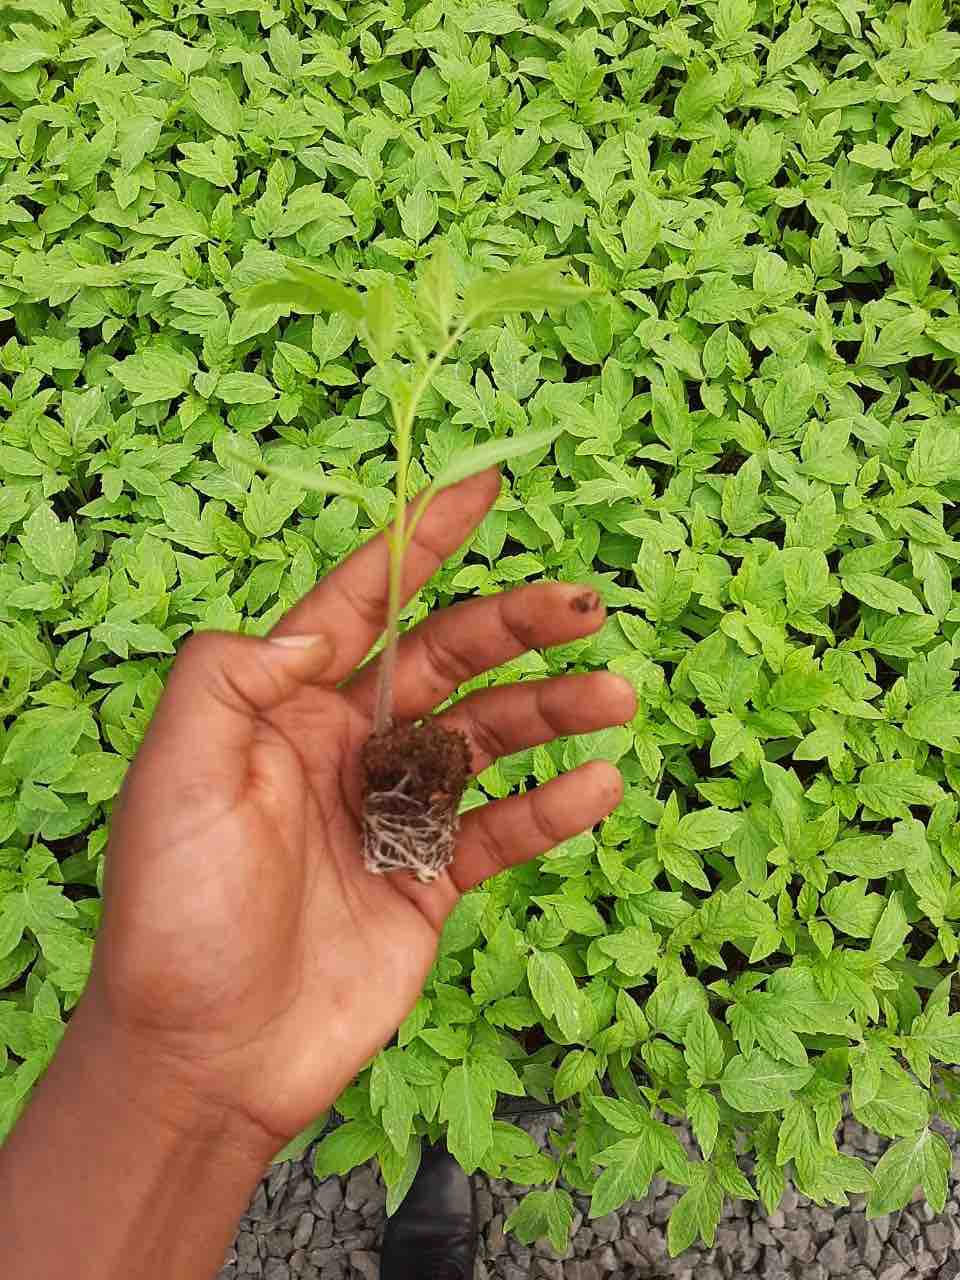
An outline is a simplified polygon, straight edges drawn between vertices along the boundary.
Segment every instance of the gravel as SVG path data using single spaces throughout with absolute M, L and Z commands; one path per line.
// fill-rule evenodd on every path
M 587 1201 L 578 1194 L 571 1245 L 560 1256 L 546 1241 L 526 1247 L 502 1229 L 524 1189 L 480 1174 L 476 1178 L 480 1246 L 475 1280 L 605 1280 L 614 1275 L 636 1280 L 833 1280 L 960 1280 L 960 1153 L 955 1157 L 950 1198 L 943 1214 L 936 1216 L 919 1198 L 899 1213 L 867 1221 L 862 1196 L 852 1196 L 849 1207 L 817 1207 L 789 1186 L 779 1209 L 767 1217 L 755 1204 L 739 1201 L 728 1204 L 713 1247 L 696 1246 L 673 1260 L 667 1254 L 665 1230 L 678 1196 L 658 1179 L 646 1197 L 600 1219 L 589 1219 Z M 219 1280 L 237 1280 L 249 1276 L 270 1280 L 378 1280 L 380 1247 L 385 1217 L 385 1191 L 373 1166 L 362 1166 L 343 1179 L 314 1180 L 309 1151 L 303 1160 L 275 1166 L 258 1187 L 219 1275 Z M 844 1152 L 876 1158 L 879 1141 L 847 1121 L 842 1133 Z M 543 1142 L 549 1118 L 537 1117 L 522 1122 Z

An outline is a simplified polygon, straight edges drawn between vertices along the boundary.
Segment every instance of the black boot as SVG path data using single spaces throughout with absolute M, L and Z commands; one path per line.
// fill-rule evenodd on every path
M 472 1280 L 477 1246 L 477 1221 L 473 1183 L 443 1146 L 424 1148 L 419 1170 L 403 1202 L 386 1224 L 381 1261 L 381 1280 Z

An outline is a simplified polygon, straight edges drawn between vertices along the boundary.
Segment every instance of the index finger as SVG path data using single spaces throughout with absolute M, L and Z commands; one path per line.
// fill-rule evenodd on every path
M 360 548 L 329 574 L 274 627 L 273 635 L 323 634 L 331 640 L 334 655 L 326 678 L 331 684 L 340 682 L 363 660 L 383 630 L 386 624 L 389 552 L 386 539 L 382 533 Z M 407 601 L 467 539 L 490 509 L 499 494 L 501 481 L 498 469 L 489 469 L 441 492 L 433 501 L 417 525 L 405 555 L 402 594 Z M 415 510 L 419 499 L 414 499 L 407 511 Z

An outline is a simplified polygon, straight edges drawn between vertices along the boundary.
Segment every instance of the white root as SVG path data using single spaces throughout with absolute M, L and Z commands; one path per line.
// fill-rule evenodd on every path
M 433 882 L 453 860 L 459 823 L 456 811 L 446 795 L 431 805 L 408 793 L 410 778 L 407 774 L 393 789 L 368 792 L 364 800 L 362 851 L 366 869 L 373 874 L 407 870 L 423 883 Z

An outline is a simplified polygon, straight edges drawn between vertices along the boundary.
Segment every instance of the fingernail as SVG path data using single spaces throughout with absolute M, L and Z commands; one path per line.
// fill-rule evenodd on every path
M 330 650 L 332 646 L 327 636 L 322 634 L 302 634 L 298 635 L 268 636 L 269 642 L 275 645 L 294 650 L 313 649 L 319 650 L 323 649 Z

